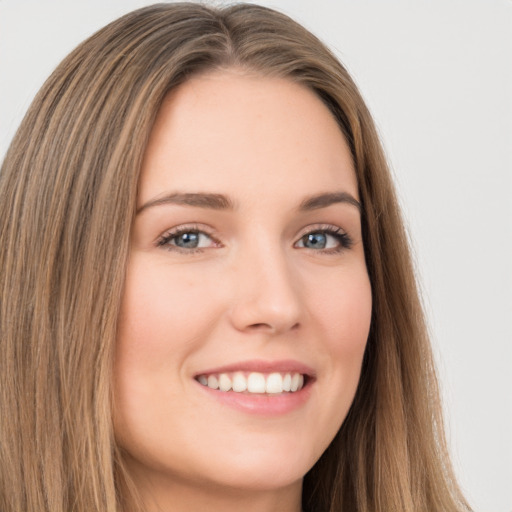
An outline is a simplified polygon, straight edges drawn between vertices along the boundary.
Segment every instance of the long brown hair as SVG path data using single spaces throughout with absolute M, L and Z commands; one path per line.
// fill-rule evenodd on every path
M 454 479 L 445 444 L 436 377 L 404 229 L 385 158 L 369 112 L 347 71 L 317 38 L 283 14 L 255 5 L 239 5 L 218 9 L 196 4 L 157 4 L 135 11 L 108 25 L 79 46 L 58 67 L 35 98 L 8 151 L 0 173 L 0 509 L 5 512 L 65 512 L 116 511 L 135 500 L 113 434 L 111 419 L 111 374 L 114 346 L 141 161 L 154 120 L 165 94 L 192 75 L 226 67 L 236 67 L 269 76 L 285 77 L 312 89 L 330 109 L 349 143 L 356 169 L 363 210 L 363 232 L 367 265 L 373 292 L 373 318 L 359 386 L 349 414 L 334 440 L 304 480 L 303 505 L 310 512 L 468 511 Z

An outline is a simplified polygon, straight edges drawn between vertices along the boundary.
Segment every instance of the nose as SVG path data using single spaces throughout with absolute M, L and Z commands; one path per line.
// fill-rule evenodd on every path
M 300 292 L 300 284 L 293 270 L 290 258 L 283 249 L 275 246 L 268 249 L 254 248 L 239 255 L 237 259 L 233 285 L 234 290 L 230 318 L 233 325 L 237 330 L 244 332 L 259 332 L 271 334 L 281 334 L 298 328 L 302 320 L 303 310 L 303 304 Z

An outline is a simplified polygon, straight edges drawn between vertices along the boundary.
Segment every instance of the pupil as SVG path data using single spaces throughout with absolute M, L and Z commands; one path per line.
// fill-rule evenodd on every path
M 326 235 L 322 233 L 311 233 L 306 236 L 305 245 L 306 247 L 313 248 L 325 248 L 326 244 Z
M 198 233 L 184 233 L 179 236 L 175 244 L 179 246 L 179 247 L 190 248 L 196 248 L 198 244 L 199 238 L 199 237 Z

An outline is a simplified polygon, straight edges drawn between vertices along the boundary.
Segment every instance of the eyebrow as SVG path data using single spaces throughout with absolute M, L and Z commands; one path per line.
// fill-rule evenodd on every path
M 235 204 L 230 198 L 222 194 L 206 193 L 173 193 L 149 201 L 142 205 L 136 212 L 138 214 L 147 209 L 156 206 L 172 204 L 218 210 L 231 210 L 235 209 Z M 330 192 L 328 193 L 321 193 L 307 198 L 302 201 L 299 206 L 299 211 L 309 211 L 324 208 L 339 203 L 345 203 L 355 206 L 361 213 L 362 209 L 360 202 L 347 192 Z
M 136 213 L 138 214 L 151 207 L 169 204 L 173 204 L 204 208 L 218 210 L 223 210 L 234 209 L 234 203 L 226 196 L 221 194 L 205 193 L 175 193 L 151 200 L 141 206 Z
M 300 203 L 299 211 L 309 211 L 327 207 L 334 204 L 341 203 L 346 203 L 355 206 L 361 213 L 362 209 L 361 203 L 357 199 L 347 192 L 332 192 L 328 193 L 323 193 L 307 198 Z

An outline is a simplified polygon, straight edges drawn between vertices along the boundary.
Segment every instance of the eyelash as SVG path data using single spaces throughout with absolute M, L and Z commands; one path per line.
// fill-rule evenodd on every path
M 170 251 L 174 251 L 187 254 L 202 253 L 206 248 L 202 247 L 194 248 L 183 248 L 170 243 L 173 240 L 184 234 L 192 234 L 205 235 L 213 241 L 218 247 L 222 244 L 211 234 L 204 229 L 196 225 L 189 225 L 174 229 L 164 234 L 157 240 L 156 245 Z M 301 241 L 308 235 L 317 234 L 323 234 L 333 237 L 339 244 L 337 247 L 325 249 L 311 249 L 312 251 L 323 254 L 337 254 L 352 247 L 354 242 L 349 235 L 340 228 L 332 225 L 318 225 L 307 229 L 298 239 L 294 246 Z
M 182 248 L 176 245 L 169 243 L 173 240 L 184 234 L 201 234 L 205 235 L 218 245 L 220 245 L 219 241 L 215 239 L 213 235 L 209 233 L 202 227 L 195 225 L 190 225 L 184 226 L 169 231 L 160 237 L 157 241 L 157 246 L 170 251 L 175 251 L 188 254 L 203 252 L 205 248 Z
M 330 225 L 316 225 L 318 226 L 308 227 L 306 231 L 302 234 L 294 245 L 309 235 L 316 234 L 324 234 L 333 237 L 339 244 L 337 247 L 325 249 L 310 249 L 321 254 L 337 254 L 349 249 L 353 246 L 353 239 L 344 231 L 338 227 Z

